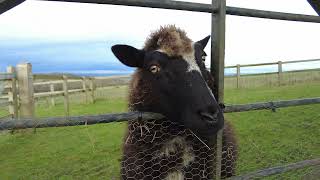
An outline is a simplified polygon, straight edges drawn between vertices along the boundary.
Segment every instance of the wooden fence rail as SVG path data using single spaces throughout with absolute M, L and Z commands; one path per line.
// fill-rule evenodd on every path
M 63 76 L 67 76 L 70 79 L 77 80 L 75 79 L 80 80 L 82 79 L 82 77 L 69 75 L 64 75 L 48 74 L 33 74 L 33 78 L 35 79 L 50 80 L 63 80 Z
M 18 64 L 16 68 L 9 66 L 7 69 L 7 73 L 0 73 L 1 80 L 6 81 L 5 88 L 8 94 L 0 97 L 0 106 L 7 106 L 9 110 L 10 117 L 13 119 L 17 119 L 18 117 L 22 119 L 27 118 L 33 118 L 35 110 L 35 100 L 41 98 L 47 98 L 48 105 L 50 97 L 52 107 L 56 104 L 55 99 L 56 96 L 63 96 L 64 101 L 64 106 L 65 118 L 68 118 L 70 114 L 70 106 L 69 95 L 77 93 L 85 92 L 86 98 L 85 96 L 86 104 L 90 100 L 91 104 L 95 102 L 95 94 L 96 86 L 94 78 L 80 77 L 82 78 L 76 77 L 76 79 L 67 79 L 70 78 L 75 78 L 75 76 L 61 75 L 54 75 L 53 78 L 55 81 L 33 83 L 33 78 L 43 78 L 48 79 L 53 76 L 45 75 L 38 75 L 34 76 L 32 73 L 32 65 L 29 63 L 24 64 Z M 39 85 L 40 86 L 48 86 L 50 91 L 46 92 L 34 93 L 34 87 Z M 68 84 L 78 82 L 82 84 L 80 89 L 70 89 Z M 62 91 L 55 91 L 54 87 L 57 83 L 62 85 Z
M 11 104 L 9 101 L 3 101 L 5 102 L 0 102 L 0 107 L 7 106 Z
M 9 80 L 15 77 L 16 75 L 12 73 L 0 73 L 0 81 L 7 80 Z
M 5 100 L 0 102 L 0 107 L 4 106 L 8 106 L 9 112 L 9 116 L 11 116 L 11 118 L 17 118 L 18 116 L 18 110 L 17 106 L 18 102 L 17 97 L 17 93 L 16 80 L 17 76 L 15 70 L 15 68 L 11 66 L 7 67 L 7 72 L 5 73 L 0 73 L 0 81 L 6 81 L 6 82 L 3 88 L 7 90 L 7 96 L 3 97 L 0 97 L 0 99 L 4 99 Z
M 17 80 L 16 76 L 12 76 L 12 77 L 8 83 L 8 101 L 11 103 L 7 106 L 9 106 L 9 113 L 12 117 L 13 118 L 18 118 L 18 93 L 17 84 Z M 7 66 L 7 72 L 13 74 L 17 73 L 16 72 L 15 68 L 13 66 L 9 66 L 8 68 Z
M 55 91 L 51 92 L 47 92 L 39 93 L 35 93 L 35 96 L 33 97 L 37 98 L 52 97 L 58 96 L 62 96 L 64 95 L 64 91 Z
M 68 96 L 69 94 L 82 93 L 84 92 L 86 97 L 85 98 L 87 103 L 89 98 L 88 96 L 90 96 L 90 102 L 93 103 L 95 102 L 95 96 L 96 86 L 94 78 L 90 78 L 86 77 L 82 79 L 84 80 L 69 80 L 66 75 L 65 80 L 66 81 L 50 81 L 46 82 L 34 83 L 36 85 L 47 85 L 50 87 L 50 91 L 48 92 L 43 92 L 35 93 L 34 96 L 36 98 L 41 98 L 50 97 L 51 99 L 52 105 L 55 105 L 55 102 L 54 97 L 59 96 Z M 64 88 L 68 87 L 68 84 L 72 82 L 80 82 L 82 83 L 81 87 L 82 85 L 81 89 L 70 89 L 68 88 L 65 92 Z M 61 91 L 55 91 L 54 86 L 54 84 L 62 84 L 63 86 L 63 90 Z M 87 86 L 87 84 L 88 80 L 89 82 Z M 91 92 L 90 94 L 88 93 Z
M 62 84 L 63 82 L 63 80 L 55 80 L 57 81 L 52 81 L 38 82 L 34 83 L 33 82 L 34 86 L 43 85 L 58 84 Z M 68 78 L 68 83 L 81 82 L 83 81 L 81 80 L 69 79 L 71 77 L 65 76 Z
M 54 85 L 56 84 L 60 84 L 64 85 L 64 80 L 49 81 L 33 83 L 33 86 L 39 86 L 37 85 L 45 86 L 49 86 L 50 91 L 48 92 L 44 92 L 34 93 L 34 97 L 35 99 L 49 97 L 51 98 L 51 104 L 55 106 L 55 102 L 54 97 L 59 96 L 63 96 L 66 94 L 72 94 L 85 92 L 86 94 L 86 102 L 88 102 L 89 97 L 87 96 L 90 96 L 90 102 L 95 102 L 95 96 L 96 84 L 94 78 L 84 77 L 83 76 L 81 80 L 68 79 L 68 76 L 65 76 L 67 85 L 67 87 L 69 83 L 79 82 L 83 84 L 81 89 L 68 89 L 67 91 L 61 90 L 63 91 L 55 91 Z M 0 96 L 0 99 L 4 99 L 6 100 L 10 98 L 12 96 L 5 95 L 4 96 Z M 10 80 L 8 79 L 16 76 L 6 76 L 5 80 Z M 6 89 L 11 89 L 11 85 L 9 86 L 5 86 Z M 59 76 L 55 76 L 52 78 L 56 78 Z M 46 76 L 47 79 L 49 79 L 49 76 Z M 10 90 L 7 92 L 10 93 Z
M 319 61 L 320 63 L 320 59 L 310 59 L 308 60 L 304 60 L 286 61 L 282 61 L 266 63 L 248 64 L 240 64 L 229 66 L 225 66 L 225 69 L 230 68 L 236 68 L 236 87 L 239 88 L 240 88 L 241 84 L 241 67 L 252 67 L 261 66 L 274 65 L 278 65 L 277 72 L 274 72 L 278 74 L 278 86 L 281 86 L 283 82 L 283 64 L 301 63 L 310 62 L 314 62 Z M 264 73 L 267 74 L 273 74 L 271 73 Z M 319 69 L 315 69 L 313 70 L 317 70 Z M 308 70 L 304 70 L 302 71 L 306 71 Z M 286 71 L 289 72 L 291 71 Z
M 64 101 L 64 105 L 65 117 L 69 117 L 70 111 L 70 104 L 69 95 L 72 94 L 85 92 L 85 102 L 88 103 L 89 95 L 90 97 L 90 102 L 93 103 L 95 102 L 95 93 L 96 87 L 94 78 L 85 77 L 81 77 L 81 80 L 71 80 L 67 78 L 71 76 L 63 75 L 62 76 L 63 80 L 52 81 L 46 82 L 42 82 L 34 83 L 34 85 L 45 85 L 50 86 L 50 91 L 48 92 L 35 93 L 34 96 L 36 98 L 45 98 L 43 97 L 51 98 L 51 105 L 54 106 L 56 105 L 54 97 L 59 96 L 63 96 Z M 79 82 L 83 85 L 81 85 L 81 89 L 70 89 L 68 84 L 70 83 L 74 83 L 75 82 Z M 54 86 L 54 84 L 62 84 L 62 91 L 55 91 Z M 54 76 L 55 79 L 59 76 Z M 46 78 L 48 78 L 47 75 Z M 72 75 L 71 78 L 73 78 Z
M 277 65 L 279 61 L 277 62 L 263 63 L 247 64 L 239 64 L 240 67 L 247 67 L 260 66 L 273 65 Z M 320 59 L 308 59 L 306 60 L 301 60 L 285 61 L 281 61 L 283 65 L 284 64 L 299 63 L 309 62 L 313 62 L 320 61 Z M 230 66 L 225 66 L 225 68 L 235 68 L 239 65 L 232 65 Z

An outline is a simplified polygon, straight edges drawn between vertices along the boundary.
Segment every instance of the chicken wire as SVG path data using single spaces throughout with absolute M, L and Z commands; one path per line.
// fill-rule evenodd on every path
M 196 134 L 182 125 L 168 120 L 156 120 L 147 122 L 141 121 L 137 121 L 129 122 L 127 135 L 125 138 L 123 149 L 123 156 L 121 162 L 121 179 L 152 179 L 156 180 L 165 179 L 173 179 L 177 180 L 182 179 L 213 179 L 215 176 L 216 153 L 215 136 L 211 137 L 210 140 L 197 136 Z M 224 142 L 222 152 L 222 165 L 221 174 L 223 178 L 234 174 L 235 168 L 236 154 L 237 154 L 234 142 Z M 231 140 L 225 136 L 231 132 L 225 131 L 223 138 L 225 140 Z
M 139 121 L 129 122 L 127 137 L 125 135 L 123 149 L 124 153 L 120 162 L 121 164 L 120 179 L 215 179 L 216 173 L 216 144 L 197 136 L 193 132 L 174 122 L 161 121 L 143 122 Z M 238 176 L 278 166 L 285 166 L 289 164 L 304 160 L 305 157 L 310 159 L 318 157 L 313 154 L 308 153 L 303 145 L 297 142 L 297 148 L 292 148 L 288 146 L 280 139 L 275 145 L 270 144 L 273 152 L 266 152 L 259 142 L 254 143 L 245 137 L 241 136 L 234 137 L 235 135 L 231 123 L 227 121 L 224 130 L 223 134 L 221 170 L 221 178 L 224 179 L 233 176 Z M 319 179 L 319 166 L 312 166 L 280 172 L 274 173 L 265 176 L 251 177 L 250 179 L 286 179 Z M 184 154 L 194 154 L 194 159 L 189 164 L 184 161 L 183 157 L 191 157 Z M 287 155 L 278 155 L 273 151 L 290 151 Z M 242 159 L 238 160 L 239 155 L 241 159 L 245 156 L 249 156 L 252 153 L 251 159 L 247 157 L 245 161 Z M 276 154 L 271 156 L 265 156 L 265 153 Z M 262 128 L 261 134 L 266 133 Z M 303 126 L 303 122 L 301 124 L 297 126 Z M 274 134 L 278 134 L 281 129 Z

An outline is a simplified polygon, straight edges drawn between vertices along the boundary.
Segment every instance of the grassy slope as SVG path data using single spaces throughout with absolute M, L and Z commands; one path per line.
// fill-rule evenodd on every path
M 5 133 L 0 134 L 0 179 L 104 179 L 118 177 L 119 171 L 119 161 L 121 150 L 121 143 L 126 123 L 113 123 L 88 126 L 38 129 L 36 134 L 29 130 L 24 130 L 13 134 Z M 275 113 L 268 111 L 261 111 L 226 114 L 227 118 L 231 120 L 235 127 L 239 141 L 239 150 L 238 173 L 243 173 L 265 167 L 318 157 L 320 153 L 320 145 L 318 140 L 320 123 L 320 105 L 285 108 L 279 110 Z M 255 89 L 225 90 L 225 100 L 227 104 L 234 103 L 242 103 L 308 97 L 319 97 L 320 85 L 316 84 L 305 84 L 285 87 L 276 87 L 268 89 Z M 105 113 L 126 111 L 126 99 L 117 95 L 107 100 L 101 100 L 93 105 L 72 104 L 72 115 Z M 37 115 L 42 117 L 47 116 L 58 116 L 63 115 L 63 107 L 61 103 L 54 108 L 43 105 L 37 109 Z M 126 89 L 123 87 L 111 90 L 108 94 L 121 92 Z
M 239 142 L 240 152 L 237 171 L 242 173 L 272 166 L 281 165 L 292 162 L 315 158 L 320 156 L 320 143 L 318 139 L 320 135 L 319 126 L 320 128 L 320 105 L 309 105 L 307 106 L 294 107 L 278 109 L 276 113 L 266 110 L 227 114 L 228 119 L 230 119 L 235 127 Z M 301 85 L 276 87 L 268 89 L 260 88 L 253 89 L 227 90 L 225 93 L 225 100 L 227 104 L 258 102 L 276 100 L 282 100 L 300 98 L 319 97 L 320 93 L 320 84 L 305 84 Z

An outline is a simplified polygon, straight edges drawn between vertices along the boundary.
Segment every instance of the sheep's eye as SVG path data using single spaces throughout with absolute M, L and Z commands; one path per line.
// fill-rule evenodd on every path
M 201 57 L 202 61 L 205 61 L 206 57 L 205 55 Z
M 150 72 L 154 73 L 154 74 L 159 72 L 160 71 L 160 67 L 156 65 L 152 65 L 149 70 L 150 70 Z

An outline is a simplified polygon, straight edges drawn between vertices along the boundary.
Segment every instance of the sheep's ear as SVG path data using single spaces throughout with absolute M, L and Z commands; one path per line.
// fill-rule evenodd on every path
M 135 48 L 131 46 L 125 45 L 113 45 L 111 49 L 113 53 L 119 60 L 121 62 L 126 65 L 130 67 L 141 67 L 143 66 L 144 56 L 145 54 L 143 50 L 140 50 Z
M 196 42 L 197 43 L 199 43 L 203 49 L 205 48 L 211 36 L 210 35 L 201 40 Z

